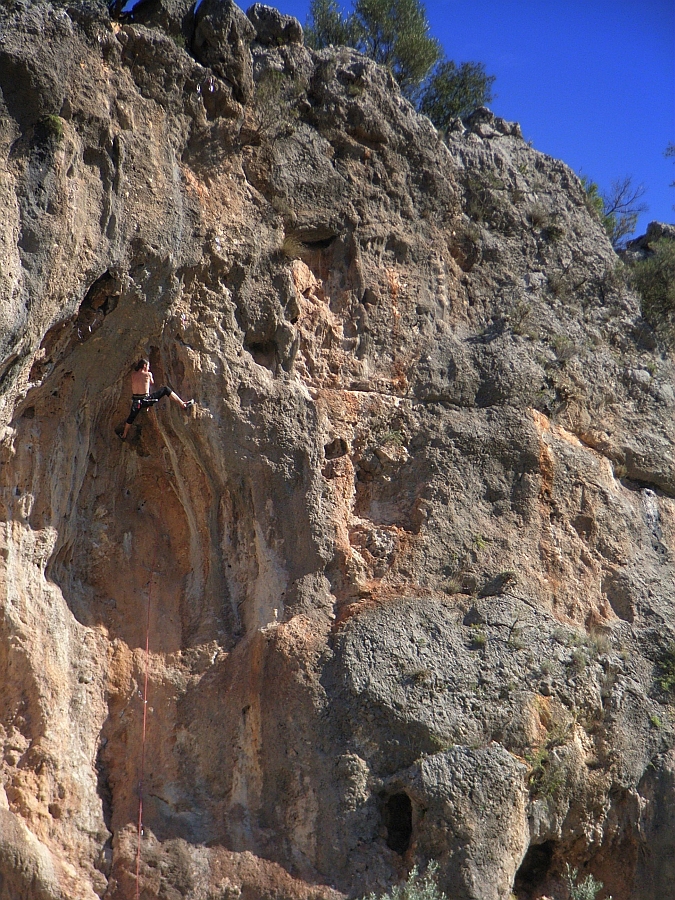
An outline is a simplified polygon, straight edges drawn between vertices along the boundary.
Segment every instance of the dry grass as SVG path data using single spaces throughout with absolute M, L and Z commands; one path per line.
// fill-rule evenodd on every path
M 284 255 L 291 259 L 301 259 L 306 253 L 307 249 L 304 243 L 292 234 L 285 236 L 281 246 L 281 250 Z

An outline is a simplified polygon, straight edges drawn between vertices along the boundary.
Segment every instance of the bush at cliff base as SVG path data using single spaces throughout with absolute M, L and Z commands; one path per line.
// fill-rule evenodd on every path
M 371 893 L 362 900 L 448 900 L 447 895 L 438 888 L 437 881 L 438 863 L 431 862 L 422 876 L 415 865 L 411 871 L 405 884 L 394 886 L 387 894 L 378 895 Z

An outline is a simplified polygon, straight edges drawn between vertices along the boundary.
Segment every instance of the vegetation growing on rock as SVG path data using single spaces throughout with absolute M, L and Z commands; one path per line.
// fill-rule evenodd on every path
M 344 17 L 335 0 L 312 0 L 306 32 L 309 45 L 318 50 L 333 45 L 346 45 L 355 47 L 391 70 L 403 93 L 444 132 L 455 118 L 467 116 L 474 110 L 489 103 L 492 98 L 491 87 L 495 80 L 495 76 L 487 76 L 483 63 L 465 62 L 457 66 L 454 61 L 444 59 L 440 43 L 431 36 L 425 8 L 419 0 L 355 0 L 352 13 Z

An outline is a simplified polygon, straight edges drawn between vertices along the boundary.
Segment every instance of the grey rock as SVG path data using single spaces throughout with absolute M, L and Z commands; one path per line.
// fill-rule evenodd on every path
M 249 46 L 255 35 L 255 30 L 243 11 L 231 0 L 202 0 L 195 15 L 195 25 L 192 46 L 195 57 L 204 65 L 209 67 L 231 86 L 236 100 L 242 103 L 247 103 L 253 93 L 252 61 Z
M 626 249 L 628 253 L 638 253 L 642 256 L 651 252 L 654 244 L 661 239 L 671 240 L 675 240 L 675 225 L 662 223 L 657 221 L 649 222 L 646 234 L 627 242 Z
M 128 14 L 120 14 L 119 16 L 122 20 L 146 26 L 159 28 L 180 41 L 184 41 L 186 47 L 190 46 L 194 28 L 194 14 L 195 0 L 140 0 Z
M 417 838 L 420 851 L 429 858 L 438 860 L 449 875 L 442 877 L 441 886 L 451 897 L 466 898 L 477 896 L 477 887 L 483 897 L 505 897 L 529 843 L 527 815 L 526 767 L 496 744 L 479 750 L 460 746 L 429 756 L 400 778 L 402 785 L 410 778 L 409 790 L 416 804 L 424 811 Z
M 264 44 L 237 6 L 205 0 L 197 12 L 193 59 L 156 19 L 111 24 L 107 16 L 36 3 L 0 7 L 2 278 L 0 313 L 1 614 L 0 619 L 0 879 L 16 897 L 102 895 L 134 884 L 145 606 L 151 593 L 151 718 L 143 859 L 150 890 L 165 897 L 182 895 L 336 899 L 390 888 L 408 863 L 440 859 L 442 884 L 457 898 L 505 900 L 512 891 L 538 894 L 560 895 L 565 861 L 593 872 L 617 900 L 648 900 L 667 890 L 673 839 L 673 731 L 663 677 L 673 633 L 675 426 L 667 401 L 674 365 L 645 334 L 638 304 L 578 179 L 568 167 L 524 144 L 515 127 L 482 109 L 442 137 L 401 95 L 390 73 L 352 49 Z M 129 443 L 117 443 L 112 427 L 128 413 L 128 369 L 147 352 L 156 375 L 198 401 L 190 417 L 168 404 L 144 416 Z M 33 827 L 71 868 L 60 869 L 27 832 Z
M 255 28 L 256 40 L 261 44 L 272 47 L 287 44 L 302 44 L 304 39 L 302 26 L 296 18 L 281 13 L 275 8 L 259 3 L 255 3 L 245 12 Z

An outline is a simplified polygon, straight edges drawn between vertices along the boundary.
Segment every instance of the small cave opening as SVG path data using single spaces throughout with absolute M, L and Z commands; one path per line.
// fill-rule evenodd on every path
M 98 750 L 95 763 L 95 768 L 97 775 L 97 792 L 102 804 L 102 814 L 106 827 L 111 830 L 113 806 L 113 797 L 108 768 L 103 758 L 103 745 Z
M 324 450 L 325 458 L 329 460 L 339 458 L 346 455 L 348 451 L 348 447 L 347 443 L 343 438 L 337 437 L 332 441 L 324 445 Z
M 386 843 L 389 848 L 400 854 L 404 854 L 409 848 L 412 835 L 412 804 L 408 794 L 401 792 L 389 796 L 386 800 L 384 806 L 384 822 L 386 829 Z
M 514 881 L 514 892 L 518 900 L 529 900 L 537 894 L 544 885 L 551 871 L 554 856 L 555 844 L 552 840 L 530 846 L 516 874 Z
M 276 368 L 277 354 L 277 349 L 274 341 L 269 340 L 267 341 L 245 343 L 245 347 L 254 359 L 255 363 L 266 368 L 274 373 Z
M 334 230 L 328 226 L 322 225 L 316 225 L 297 228 L 292 231 L 287 233 L 287 237 L 300 243 L 310 250 L 324 250 L 329 248 L 334 242 L 337 236 Z
M 335 236 L 331 236 L 332 237 L 314 239 L 306 238 L 302 241 L 310 250 L 324 250 L 329 248 L 335 240 Z
M 106 316 L 116 308 L 121 292 L 118 282 L 107 270 L 89 288 L 76 313 L 50 327 L 44 336 L 32 366 L 29 378 L 32 383 L 44 380 L 53 371 L 55 366 L 67 357 L 76 346 L 87 341 L 102 325 Z

